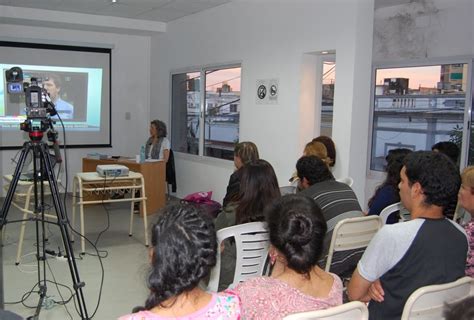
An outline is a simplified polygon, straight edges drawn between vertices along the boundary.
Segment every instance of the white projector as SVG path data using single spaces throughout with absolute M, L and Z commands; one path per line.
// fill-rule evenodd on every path
M 111 164 L 113 165 L 97 165 L 96 170 L 96 171 L 99 176 L 106 177 L 111 177 L 128 176 L 129 174 L 129 168 L 123 165 L 117 165 Z

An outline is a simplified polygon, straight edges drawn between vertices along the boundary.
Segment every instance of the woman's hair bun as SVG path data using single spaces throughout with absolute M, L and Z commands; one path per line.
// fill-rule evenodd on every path
M 297 212 L 293 212 L 289 211 L 288 214 L 288 242 L 293 245 L 298 246 L 303 246 L 307 244 L 311 241 L 313 234 L 313 224 L 310 218 Z

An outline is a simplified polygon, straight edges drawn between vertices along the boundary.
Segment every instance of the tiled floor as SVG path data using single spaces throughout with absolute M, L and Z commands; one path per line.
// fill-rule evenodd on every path
M 147 250 L 144 244 L 143 220 L 138 215 L 134 215 L 134 233 L 132 237 L 128 236 L 130 212 L 130 203 L 118 203 L 114 204 L 87 206 L 85 210 L 86 236 L 95 243 L 101 231 L 106 230 L 97 242 L 97 247 L 101 256 L 107 256 L 102 259 L 104 271 L 103 289 L 99 297 L 102 274 L 100 262 L 91 244 L 86 244 L 86 256 L 79 255 L 80 242 L 78 237 L 73 245 L 80 279 L 86 284 L 83 289 L 88 315 L 94 319 L 115 319 L 119 316 L 130 312 L 133 307 L 144 303 L 148 292 L 145 283 L 148 265 Z M 15 262 L 20 223 L 10 223 L 6 225 L 3 252 L 3 258 L 5 309 L 15 312 L 25 317 L 33 315 L 35 310 L 20 303 L 12 304 L 12 302 L 20 301 L 25 294 L 29 292 L 38 281 L 38 270 L 35 257 L 36 249 L 35 222 L 28 222 L 21 262 L 17 267 Z M 47 259 L 46 271 L 47 285 L 47 298 L 41 311 L 39 319 L 80 319 L 72 301 L 63 306 L 53 302 L 68 299 L 71 295 L 68 289 L 55 285 L 51 280 L 72 288 L 71 274 L 67 262 L 52 257 Z M 58 226 L 50 224 L 47 228 L 48 242 L 45 248 L 57 251 L 59 246 L 63 250 Z M 35 308 L 40 296 L 33 292 L 23 303 Z M 19 211 L 12 206 L 7 215 L 9 221 L 20 217 Z M 157 214 L 148 216 L 148 224 L 152 223 L 158 218 Z M 71 215 L 70 201 L 67 208 Z M 97 310 L 96 309 L 100 296 L 100 303 Z

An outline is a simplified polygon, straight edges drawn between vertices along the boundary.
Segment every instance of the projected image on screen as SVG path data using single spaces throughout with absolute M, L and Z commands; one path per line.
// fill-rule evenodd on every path
M 92 146 L 111 146 L 110 91 L 110 49 L 34 44 L 0 42 L 0 97 L 0 148 L 12 148 L 21 147 L 26 135 L 20 130 L 20 124 L 24 122 L 26 118 L 25 93 L 7 93 L 5 72 L 13 67 L 20 67 L 23 71 L 23 82 L 31 83 L 31 78 L 36 78 L 39 86 L 43 87 L 48 93 L 55 106 L 58 115 L 50 118 L 56 122 L 55 128 L 61 135 L 62 127 L 59 121 L 59 117 L 63 122 L 69 146 L 87 147 Z
M 78 68 L 77 72 L 65 71 L 60 71 L 56 68 L 50 67 L 48 71 L 48 66 L 39 66 L 39 70 L 35 70 L 29 66 L 19 66 L 23 69 L 24 81 L 30 83 L 32 78 L 36 78 L 41 86 L 47 90 L 55 106 L 59 116 L 64 122 L 65 127 L 71 129 L 88 128 L 91 130 L 100 130 L 101 88 L 102 70 Z M 22 122 L 25 118 L 25 94 L 8 94 L 5 90 L 0 93 L 0 97 L 4 102 L 4 108 L 0 108 L 0 128 L 17 128 L 18 121 Z M 10 68 L 0 65 L 3 74 Z M 52 120 L 59 120 L 58 116 L 53 116 Z M 4 82 L 1 87 L 5 87 Z

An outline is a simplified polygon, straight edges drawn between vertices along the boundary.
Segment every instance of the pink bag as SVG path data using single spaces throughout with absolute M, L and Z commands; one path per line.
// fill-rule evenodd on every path
M 213 218 L 215 218 L 219 213 L 221 209 L 221 205 L 219 202 L 212 200 L 212 191 L 207 192 L 198 192 L 190 194 L 183 198 L 183 201 L 196 206 L 203 210 L 207 214 Z

